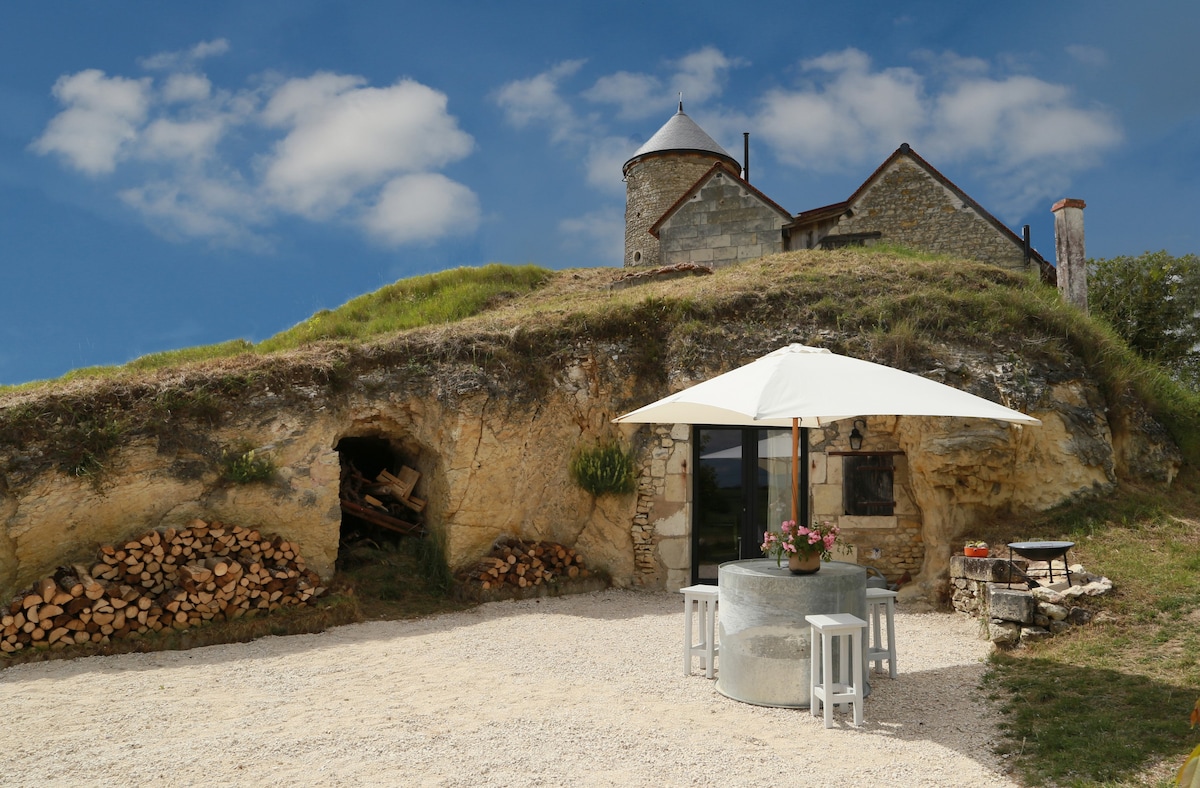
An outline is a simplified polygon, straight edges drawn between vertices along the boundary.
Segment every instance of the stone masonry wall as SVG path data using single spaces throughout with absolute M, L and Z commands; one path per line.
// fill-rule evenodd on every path
M 660 242 L 648 231 L 676 201 L 719 160 L 715 156 L 687 153 L 674 153 L 669 155 L 651 156 L 635 164 L 626 175 L 625 255 L 624 267 L 661 265 Z
M 638 487 L 636 507 L 631 530 L 634 552 L 634 585 L 676 589 L 690 584 L 690 515 L 688 481 L 688 460 L 690 456 L 690 425 L 653 425 L 651 441 L 645 453 Z
M 923 565 L 925 548 L 922 530 L 922 514 L 913 497 L 907 456 L 900 453 L 893 454 L 893 483 L 894 513 L 889 516 L 861 516 L 845 514 L 843 496 L 843 455 L 834 452 L 848 452 L 848 427 L 840 432 L 836 423 L 824 429 L 810 431 L 811 441 L 809 468 L 813 519 L 834 522 L 841 528 L 843 542 L 854 547 L 858 563 L 876 568 L 893 581 L 907 574 L 915 576 Z M 883 429 L 883 419 L 872 419 L 868 421 L 862 452 L 896 452 L 897 446 L 890 432 Z
M 693 198 L 683 205 L 659 229 L 662 263 L 668 265 L 684 262 L 710 263 L 716 266 L 755 259 L 783 251 L 782 228 L 788 218 L 768 205 L 732 178 L 716 172 Z
M 853 216 L 842 218 L 829 235 L 881 232 L 883 242 L 894 243 L 934 253 L 965 257 L 1009 268 L 1024 268 L 1023 249 L 976 212 L 973 208 L 921 168 L 901 157 L 851 207 Z

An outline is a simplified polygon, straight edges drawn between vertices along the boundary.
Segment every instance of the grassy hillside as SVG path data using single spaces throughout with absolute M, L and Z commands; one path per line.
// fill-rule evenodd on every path
M 57 380 L 0 388 L 0 440 L 46 427 L 45 418 L 77 425 L 97 453 L 123 430 L 153 429 L 155 410 L 218 412 L 222 399 L 268 381 L 336 387 L 377 363 L 404 363 L 417 372 L 436 363 L 460 362 L 514 376 L 533 395 L 545 384 L 546 361 L 570 352 L 571 343 L 636 339 L 637 369 L 650 388 L 661 388 L 666 360 L 687 371 L 708 370 L 732 359 L 744 360 L 790 341 L 801 341 L 918 372 L 927 369 L 938 348 L 949 345 L 1003 355 L 1022 368 L 1081 363 L 1102 388 L 1111 407 L 1136 397 L 1165 425 L 1193 465 L 1200 461 L 1200 397 L 1173 383 L 1160 369 L 1139 359 L 1109 328 L 1064 305 L 1054 290 L 1024 276 L 973 263 L 919 255 L 896 249 L 792 252 L 698 276 L 612 290 L 608 286 L 623 273 L 620 269 L 548 271 L 530 266 L 464 268 L 401 281 L 327 311 L 255 346 L 242 340 L 151 355 L 122 366 L 82 369 Z M 115 427 L 104 411 L 132 406 L 143 416 Z M 31 412 L 11 405 L 35 399 L 47 403 Z

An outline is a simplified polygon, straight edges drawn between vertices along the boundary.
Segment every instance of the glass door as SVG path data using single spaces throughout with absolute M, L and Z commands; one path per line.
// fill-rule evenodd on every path
M 692 582 L 716 583 L 719 563 L 761 557 L 760 545 L 767 527 L 778 529 L 780 522 L 790 516 L 791 504 L 790 470 L 791 464 L 790 432 L 786 430 L 720 427 L 697 427 L 695 442 L 692 541 Z

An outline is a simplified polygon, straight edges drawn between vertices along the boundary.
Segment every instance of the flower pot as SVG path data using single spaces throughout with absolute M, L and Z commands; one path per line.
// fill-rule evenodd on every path
M 801 555 L 794 553 L 788 553 L 788 567 L 791 573 L 796 574 L 812 574 L 818 572 L 820 568 L 820 553 L 814 552 L 809 554 Z
M 986 558 L 989 554 L 989 549 L 985 547 L 964 547 L 964 556 L 971 557 Z

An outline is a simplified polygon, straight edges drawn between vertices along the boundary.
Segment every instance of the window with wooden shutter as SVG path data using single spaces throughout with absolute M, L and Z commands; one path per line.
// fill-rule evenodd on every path
M 890 516 L 894 513 L 895 503 L 893 493 L 894 463 L 892 454 L 856 454 L 843 456 L 843 498 L 845 515 Z

